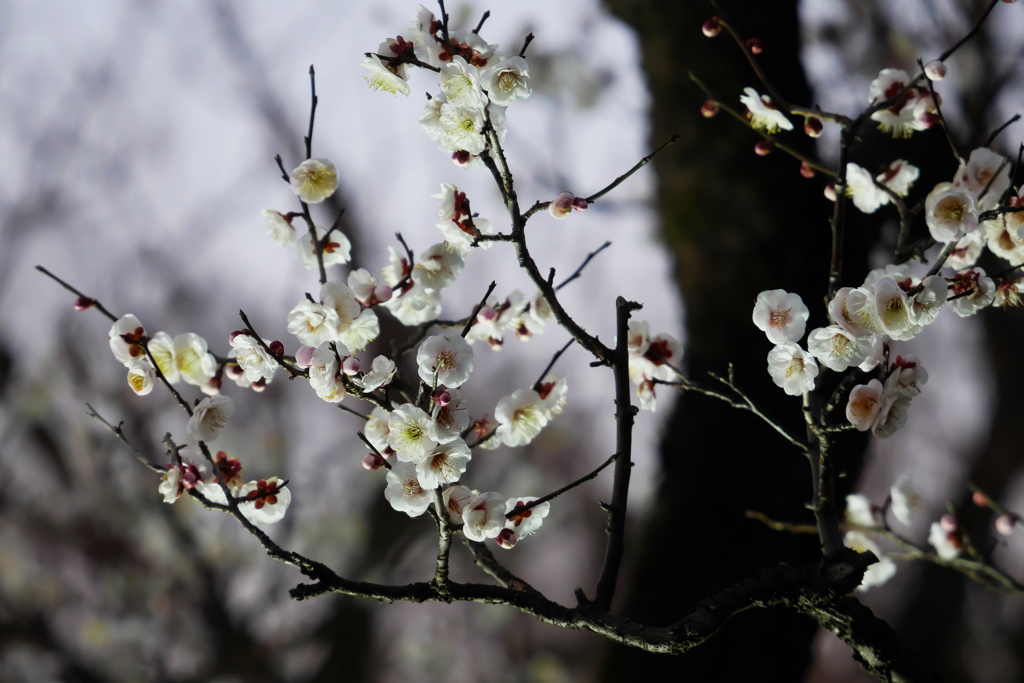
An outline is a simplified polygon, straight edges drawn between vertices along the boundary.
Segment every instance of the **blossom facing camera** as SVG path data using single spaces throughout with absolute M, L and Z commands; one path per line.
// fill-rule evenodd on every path
M 231 398 L 223 395 L 215 395 L 202 400 L 195 408 L 187 426 L 187 433 L 199 441 L 212 441 L 216 439 L 220 431 L 234 412 L 234 403 Z
M 335 193 L 338 185 L 338 176 L 335 164 L 328 159 L 320 158 L 312 158 L 303 162 L 291 172 L 289 177 L 291 188 L 296 195 L 304 202 L 308 204 L 320 203 Z
M 758 294 L 752 317 L 753 323 L 761 330 L 765 332 L 769 340 L 777 345 L 786 342 L 797 342 L 803 337 L 809 315 L 809 311 L 799 295 L 780 289 L 764 291 Z
M 417 352 L 417 362 L 420 380 L 432 387 L 441 385 L 454 388 L 460 386 L 467 381 L 474 368 L 474 353 L 472 348 L 464 338 L 454 333 L 446 333 L 427 338 L 420 346 Z
M 782 388 L 788 395 L 799 396 L 813 389 L 819 370 L 815 359 L 796 344 L 791 342 L 784 342 L 773 348 L 768 355 L 768 371 L 776 385 Z

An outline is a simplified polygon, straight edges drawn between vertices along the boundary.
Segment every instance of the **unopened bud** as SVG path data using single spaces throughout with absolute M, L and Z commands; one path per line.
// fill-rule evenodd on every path
M 261 378 L 251 384 L 251 388 L 254 392 L 261 393 L 266 389 L 266 382 L 265 378 Z
M 285 351 L 283 343 L 277 340 L 273 340 L 268 346 L 271 353 L 278 356 L 283 355 Z
M 576 197 L 572 203 L 572 208 L 577 211 L 585 211 L 588 209 L 589 205 L 588 201 L 584 198 L 580 197 Z
M 229 344 L 233 345 L 236 338 L 240 335 L 247 335 L 249 334 L 247 330 L 234 330 L 229 336 Z
M 774 140 L 766 138 L 759 141 L 755 146 L 754 151 L 759 156 L 767 156 L 773 152 L 775 145 Z
M 746 45 L 753 54 L 758 55 L 762 53 L 764 49 L 763 44 L 761 40 L 757 38 L 751 38 L 746 41 Z
M 701 105 L 701 114 L 706 118 L 711 118 L 717 115 L 720 109 L 718 104 L 714 100 L 708 99 Z
M 297 365 L 301 368 L 309 368 L 311 364 L 313 354 L 317 350 L 313 347 L 304 345 L 298 348 L 295 355 Z
M 518 533 L 512 529 L 504 528 L 499 533 L 496 539 L 497 544 L 501 547 L 506 549 L 510 549 L 514 547 L 518 541 Z
M 563 218 L 571 212 L 574 198 L 576 197 L 570 192 L 564 191 L 557 195 L 555 199 L 551 201 L 548 208 L 549 212 L 554 218 L 559 219 Z
M 450 393 L 445 390 L 439 390 L 434 396 L 434 402 L 438 405 L 442 407 L 449 405 L 452 399 Z
M 380 451 L 382 456 L 386 459 L 389 459 L 395 455 L 396 451 L 389 446 L 385 446 L 385 448 Z
M 498 315 L 494 308 L 487 304 L 485 304 L 481 309 L 477 316 L 478 320 L 486 322 L 492 321 L 496 319 Z
M 361 461 L 362 465 L 366 470 L 373 471 L 379 469 L 384 466 L 385 462 L 383 458 L 377 454 L 371 452 L 364 456 Z
M 376 302 L 381 303 L 388 301 L 392 298 L 393 294 L 391 287 L 385 284 L 379 284 L 373 289 L 372 294 L 373 298 Z
M 958 520 L 953 514 L 947 513 L 940 518 L 940 525 L 943 530 L 948 533 L 953 533 L 957 531 L 958 527 Z
M 835 184 L 830 182 L 824 188 L 823 192 L 825 197 L 830 201 L 836 201 L 837 195 L 836 191 Z
M 803 129 L 805 134 L 812 138 L 816 138 L 820 137 L 823 131 L 823 125 L 821 120 L 816 117 L 806 117 L 804 123 Z
M 947 68 L 945 64 L 938 60 L 934 60 L 924 65 L 924 72 L 928 79 L 935 81 L 940 81 L 944 79 L 947 73 Z
M 1012 533 L 1017 521 L 1015 517 L 1011 514 L 1000 514 L 995 521 L 995 527 L 998 532 L 1003 535 L 1009 535 Z
M 812 178 L 815 176 L 815 172 L 813 168 L 806 162 L 802 162 L 799 171 L 802 177 L 807 178 Z
M 229 378 L 234 379 L 238 379 L 244 374 L 244 370 L 240 366 L 236 364 L 227 364 L 225 367 L 225 371 Z
M 703 23 L 702 27 L 702 31 L 705 36 L 709 38 L 717 37 L 722 29 L 720 17 L 715 16 Z
M 74 309 L 77 311 L 83 311 L 93 306 L 96 302 L 95 300 L 89 297 L 81 296 L 76 299 L 74 303 Z
M 464 167 L 468 165 L 472 159 L 472 155 L 468 152 L 464 150 L 458 150 L 452 154 L 452 160 L 454 164 L 460 167 Z
M 1022 205 L 1022 198 L 1018 196 L 1011 196 L 1008 201 L 1009 207 L 1018 207 Z
M 348 356 L 342 361 L 341 368 L 343 373 L 349 376 L 357 375 L 360 371 L 361 367 L 360 361 L 355 356 Z
M 987 507 L 989 504 L 989 500 L 987 496 L 980 491 L 975 491 L 972 496 L 972 500 L 975 505 L 981 507 Z

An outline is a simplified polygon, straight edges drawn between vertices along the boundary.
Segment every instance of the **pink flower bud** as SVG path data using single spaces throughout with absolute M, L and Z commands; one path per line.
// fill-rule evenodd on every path
M 250 388 L 254 391 L 258 393 L 263 392 L 266 388 L 266 380 L 263 378 L 261 378 L 256 381 L 252 383 Z
M 373 300 L 378 303 L 382 303 L 390 300 L 393 295 L 393 291 L 390 286 L 383 284 L 379 284 L 373 289 L 372 294 Z
M 451 401 L 451 397 L 450 393 L 444 390 L 439 390 L 434 396 L 434 402 L 438 405 L 442 407 L 449 405 Z
M 83 297 L 78 297 L 74 303 L 74 309 L 77 311 L 83 311 L 93 306 L 97 302 L 93 299 L 88 297 L 81 296 Z
M 719 17 L 715 16 L 703 23 L 702 27 L 702 31 L 705 36 L 709 38 L 713 38 L 720 34 L 722 29 L 721 25 L 721 21 Z
M 1022 202 L 1021 197 L 1015 196 L 1011 196 L 1008 201 L 1010 207 L 1016 207 L 1021 206 Z
M 975 491 L 972 496 L 972 500 L 975 505 L 981 507 L 987 507 L 989 503 L 989 499 L 986 495 L 979 491 Z
M 225 366 L 225 371 L 229 378 L 233 379 L 237 379 L 242 376 L 244 372 L 242 368 L 236 364 L 229 364 Z
M 811 178 L 815 176 L 815 172 L 813 168 L 806 162 L 802 162 L 801 166 L 799 171 L 802 177 L 807 178 Z
M 386 459 L 391 459 L 395 455 L 396 451 L 392 448 L 390 446 L 386 446 L 385 448 L 381 450 L 381 455 Z
M 342 362 L 341 368 L 343 373 L 349 376 L 357 375 L 360 371 L 361 367 L 360 361 L 354 356 L 347 356 Z
M 1003 535 L 1009 535 L 1012 533 L 1017 520 L 1012 514 L 1000 514 L 995 521 L 995 527 L 998 532 Z
M 764 49 L 763 44 L 761 40 L 757 38 L 751 38 L 746 41 L 747 46 L 753 54 L 758 55 L 762 53 Z
M 268 346 L 271 353 L 278 356 L 283 355 L 285 351 L 283 343 L 277 340 L 273 340 Z
M 953 533 L 957 531 L 958 527 L 958 520 L 954 515 L 947 513 L 940 518 L 940 522 L 942 529 L 948 533 Z
M 762 139 L 755 145 L 754 152 L 759 156 L 767 156 L 774 150 L 775 144 L 774 140 L 770 139 Z
M 708 99 L 701 105 L 701 114 L 706 118 L 711 118 L 717 115 L 720 109 L 718 104 L 714 100 Z
M 499 533 L 496 539 L 497 544 L 501 547 L 506 549 L 510 549 L 514 547 L 518 541 L 518 533 L 512 529 L 504 528 Z
M 563 218 L 571 212 L 572 208 L 572 204 L 575 197 L 571 192 L 563 191 L 557 195 L 555 199 L 551 201 L 548 208 L 549 212 L 554 218 L 559 219 Z
M 577 211 L 585 211 L 588 209 L 589 205 L 588 201 L 584 198 L 580 197 L 576 197 L 572 203 L 572 208 Z
M 824 195 L 828 200 L 835 202 L 837 197 L 835 186 L 834 183 L 828 183 L 825 187 L 823 191 Z
M 385 462 L 383 458 L 375 453 L 370 452 L 361 459 L 362 466 L 367 470 L 372 471 L 379 469 L 384 466 Z
M 314 347 L 302 345 L 298 349 L 295 356 L 297 365 L 302 368 L 309 368 L 311 364 L 312 358 L 316 350 Z
M 455 165 L 461 167 L 467 166 L 473 158 L 471 154 L 464 150 L 458 150 L 452 154 L 452 160 Z
M 808 137 L 816 138 L 820 137 L 823 131 L 823 125 L 821 120 L 815 117 L 806 117 L 804 123 L 803 130 Z
M 498 316 L 497 312 L 489 304 L 485 304 L 481 309 L 477 316 L 478 320 L 486 322 L 495 320 Z
M 237 336 L 242 335 L 247 335 L 249 334 L 247 330 L 234 330 L 229 336 L 229 344 L 233 344 L 233 343 Z
M 934 60 L 924 65 L 924 73 L 931 81 L 940 81 L 944 79 L 947 73 L 947 68 L 945 64 L 938 60 Z

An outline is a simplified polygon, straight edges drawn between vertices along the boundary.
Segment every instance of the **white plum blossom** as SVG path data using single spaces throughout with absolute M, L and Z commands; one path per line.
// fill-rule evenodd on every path
M 877 317 L 883 332 L 889 335 L 892 339 L 905 340 L 914 336 L 915 330 L 914 322 L 906 293 L 892 277 L 883 277 L 874 283 L 875 305 Z
M 411 517 L 421 516 L 429 507 L 433 500 L 433 492 L 429 489 L 425 489 L 420 485 L 416 466 L 409 462 L 398 462 L 393 465 L 386 475 L 386 482 L 385 497 L 396 511 L 404 512 Z
M 432 439 L 440 443 L 447 443 L 459 438 L 462 432 L 469 427 L 469 415 L 467 402 L 459 390 L 450 388 L 445 390 L 448 399 L 445 405 L 435 399 L 431 414 L 431 420 L 428 435 Z
M 140 321 L 133 315 L 127 314 L 113 324 L 108 334 L 110 347 L 116 359 L 127 367 L 134 360 L 140 360 L 146 357 L 145 349 L 140 345 L 145 342 L 145 331 Z
M 463 270 L 465 264 L 463 258 L 455 251 L 450 249 L 446 241 L 432 246 L 420 254 L 420 260 L 413 268 L 413 279 L 425 287 L 436 290 L 442 289 L 453 283 Z
M 346 354 L 346 349 L 338 343 L 324 341 L 313 354 L 309 368 L 309 379 L 310 385 L 321 399 L 330 403 L 339 403 L 347 393 L 342 377 L 338 357 Z
M 331 231 L 326 243 L 322 245 L 321 257 L 325 268 L 335 265 L 348 263 L 351 259 L 351 242 L 339 229 Z M 297 240 L 296 244 L 301 261 L 307 270 L 319 270 L 319 265 L 316 253 L 316 244 L 314 240 L 314 232 L 307 232 L 302 238 Z M 323 227 L 315 226 L 315 239 L 322 242 L 327 232 Z
M 549 416 L 543 406 L 539 394 L 531 389 L 517 389 L 510 396 L 506 396 L 499 400 L 495 410 L 495 418 L 499 424 L 495 435 L 504 444 L 513 447 L 525 445 L 531 442 L 549 422 Z
M 978 224 L 978 211 L 974 196 L 966 188 L 959 188 L 950 183 L 945 182 L 937 184 L 925 199 L 925 219 L 932 237 L 939 242 L 959 241 L 964 235 L 973 232 Z
M 911 486 L 908 475 L 901 475 L 890 489 L 890 496 L 891 502 L 890 509 L 897 520 L 904 525 L 910 527 L 914 512 L 918 509 L 920 502 L 920 497 L 916 490 Z
M 290 173 L 289 178 L 292 191 L 299 196 L 300 200 L 308 204 L 319 203 L 334 194 L 338 185 L 338 176 L 336 166 L 331 160 L 323 158 L 311 158 L 303 162 Z
M 530 535 L 539 529 L 550 510 L 550 504 L 545 502 L 528 509 L 524 510 L 525 506 L 537 500 L 537 497 L 520 497 L 508 499 L 505 504 L 506 528 L 514 530 L 520 539 Z M 506 516 L 517 510 L 521 510 L 510 518 Z
M 860 431 L 866 431 L 872 428 L 878 417 L 882 407 L 882 397 L 883 385 L 878 379 L 871 379 L 868 384 L 855 386 L 851 391 L 846 409 L 846 418 Z
M 266 232 L 279 246 L 287 246 L 296 243 L 297 237 L 295 229 L 287 218 L 278 211 L 268 209 L 261 212 L 265 219 L 266 223 Z
M 536 386 L 536 390 L 541 399 L 541 407 L 548 413 L 549 417 L 562 413 L 566 405 L 568 388 L 567 385 L 567 377 L 560 377 L 552 373 L 548 373 Z
M 398 459 L 402 461 L 417 462 L 434 449 L 438 443 L 429 436 L 431 424 L 430 416 L 418 407 L 412 404 L 404 404 L 395 408 L 388 417 L 388 445 L 396 452 Z
M 442 151 L 453 151 L 463 150 L 474 155 L 480 155 L 486 147 L 487 143 L 483 133 L 485 121 L 483 109 L 461 106 L 451 103 L 444 103 L 440 107 L 437 123 L 443 134 L 434 140 Z
M 740 96 L 740 100 L 748 109 L 750 116 L 750 123 L 752 127 L 770 134 L 774 133 L 781 129 L 792 130 L 793 125 L 780 110 L 776 108 L 770 97 L 760 95 L 753 87 L 747 87 L 743 89 L 745 94 Z
M 654 411 L 656 407 L 655 380 L 668 381 L 676 378 L 677 374 L 673 367 L 678 367 L 682 354 L 681 347 L 675 338 L 666 334 L 650 337 L 648 322 L 639 320 L 630 320 L 628 329 L 627 348 L 629 363 L 629 374 L 631 379 L 637 386 L 637 392 L 641 409 Z
M 373 446 L 386 457 L 393 455 L 394 451 L 391 448 L 388 440 L 389 432 L 389 414 L 384 408 L 377 406 L 372 411 L 364 429 L 364 434 Z
M 920 169 L 904 160 L 901 159 L 891 162 L 884 172 L 876 177 L 877 181 L 887 186 L 897 194 L 902 197 L 906 196 L 920 175 Z M 887 194 L 887 199 L 890 199 Z
M 894 561 L 883 553 L 875 543 L 863 532 L 855 531 L 848 531 L 844 537 L 844 545 L 859 552 L 872 552 L 879 560 L 867 568 L 860 584 L 856 590 L 865 591 L 872 587 L 884 584 L 896 573 L 897 567 Z
M 799 341 L 803 336 L 809 315 L 809 311 L 799 295 L 780 289 L 764 291 L 758 294 L 752 316 L 754 324 L 765 333 L 770 341 L 775 344 Z
M 834 323 L 855 337 L 866 337 L 881 331 L 881 324 L 878 319 L 875 294 L 872 288 L 865 287 L 855 288 L 844 287 L 837 291 L 835 296 L 828 306 L 828 315 Z
M 437 318 L 441 311 L 441 305 L 439 296 L 436 291 L 420 286 L 414 286 L 403 294 L 392 299 L 383 304 L 402 324 L 409 326 L 419 325 Z
M 417 364 L 420 379 L 430 387 L 441 386 L 457 388 L 467 381 L 474 368 L 474 352 L 468 342 L 458 334 L 449 332 L 427 338 L 420 346 L 417 352 Z
M 910 397 L 896 392 L 883 392 L 881 406 L 878 415 L 872 428 L 872 435 L 881 438 L 887 438 L 904 426 L 909 418 Z
M 183 494 L 183 489 L 180 484 L 182 479 L 182 469 L 176 464 L 171 464 L 165 473 L 161 478 L 161 483 L 158 488 L 158 492 L 163 496 L 163 503 L 173 504 Z
M 921 284 L 922 289 L 910 301 L 911 310 L 916 325 L 923 327 L 933 322 L 946 303 L 948 288 L 946 280 L 940 276 L 935 275 L 924 278 Z
M 993 279 L 987 276 L 981 267 L 976 267 L 970 270 L 959 273 L 954 277 L 951 284 L 952 296 L 956 297 L 950 302 L 955 312 L 961 317 L 967 317 L 973 315 L 983 308 L 991 305 L 994 300 L 995 284 Z
M 375 390 L 389 385 L 394 378 L 397 370 L 396 364 L 390 359 L 385 356 L 381 355 L 374 358 L 371 365 L 371 369 L 358 378 L 353 378 L 353 382 L 362 388 L 363 393 L 369 393 Z
M 174 345 L 174 360 L 181 379 L 190 384 L 198 386 L 202 386 L 215 376 L 217 369 L 217 360 L 209 351 L 208 344 L 205 339 L 194 333 L 185 333 L 176 336 L 173 341 Z
M 252 501 L 239 501 L 238 506 L 241 513 L 253 524 L 272 524 L 282 520 L 291 502 L 291 492 L 286 486 L 282 486 L 277 477 L 272 477 L 268 479 L 248 482 L 235 494 L 240 498 L 248 498 Z
M 506 501 L 500 493 L 492 492 L 474 495 L 462 508 L 463 526 L 463 532 L 468 540 L 482 542 L 489 538 L 495 538 L 505 526 L 506 520 L 504 514 Z
M 913 398 L 921 393 L 921 385 L 927 383 L 928 373 L 914 356 L 895 356 L 889 375 L 885 380 L 884 387 L 885 391 L 909 398 Z
M 382 283 L 367 270 L 360 268 L 350 272 L 347 279 L 347 283 L 359 303 L 367 307 L 390 300 L 393 294 L 391 287 Z
M 481 87 L 480 73 L 477 67 L 470 64 L 461 56 L 455 56 L 452 60 L 443 64 L 439 75 L 440 87 L 449 103 L 465 108 L 481 110 L 487 105 L 487 98 Z
M 438 445 L 424 458 L 415 465 L 420 484 L 425 489 L 432 489 L 457 482 L 466 469 L 472 456 L 469 448 L 460 437 L 446 443 Z
M 303 345 L 318 347 L 324 342 L 334 340 L 339 337 L 338 326 L 338 313 L 333 307 L 329 307 L 319 303 L 303 300 L 298 303 L 289 313 L 287 331 L 296 336 Z
M 209 481 L 214 481 L 210 464 L 202 457 L 195 458 L 186 451 L 180 454 L 181 459 L 180 464 L 176 462 L 169 463 L 157 491 L 163 495 L 163 502 L 172 504 L 187 490 L 196 488 L 202 493 L 202 485 Z
M 813 389 L 819 370 L 815 359 L 798 345 L 792 342 L 784 342 L 775 346 L 768 354 L 768 371 L 776 385 L 782 388 L 788 395 L 799 396 Z
M 408 83 L 408 65 L 397 60 L 382 60 L 379 55 L 386 57 L 397 57 L 397 51 L 393 49 L 396 45 L 395 40 L 389 39 L 378 47 L 377 53 L 364 56 L 361 66 L 367 69 L 371 72 L 363 76 L 372 90 L 407 96 L 411 93 Z M 398 40 L 402 40 L 400 35 Z
M 167 381 L 172 384 L 176 383 L 180 380 L 180 376 L 175 359 L 174 340 L 165 332 L 161 331 L 152 336 L 149 341 L 147 347 L 160 372 Z
M 887 108 L 872 113 L 871 118 L 879 123 L 879 130 L 891 133 L 893 137 L 910 137 L 914 131 L 926 129 L 930 124 L 918 118 L 916 106 L 921 95 L 917 89 L 911 88 Z M 869 87 L 869 103 L 879 103 L 895 97 L 910 81 L 909 76 L 904 71 L 896 69 L 883 69 Z
M 892 198 L 874 184 L 874 179 L 868 171 L 860 166 L 852 162 L 847 164 L 847 180 L 846 193 L 852 200 L 855 207 L 865 213 L 874 213 L 880 207 L 889 203 Z
M 131 362 L 128 366 L 128 370 L 127 381 L 132 390 L 138 395 L 147 395 L 152 391 L 156 378 L 154 369 L 147 361 L 137 360 Z
M 986 244 L 987 236 L 987 231 L 976 230 L 960 238 L 955 249 L 948 255 L 945 265 L 956 270 L 966 269 L 975 266 Z
M 262 379 L 267 382 L 271 381 L 278 368 L 278 364 L 262 345 L 253 337 L 247 333 L 238 333 L 231 338 L 230 343 L 235 359 L 239 366 L 244 372 L 245 378 L 250 382 L 256 382 Z M 265 344 L 269 343 L 264 340 Z
M 966 164 L 962 164 L 955 175 L 953 186 L 968 190 L 977 202 L 979 212 L 996 208 L 999 204 L 1001 197 L 1010 186 L 1010 165 L 1006 158 L 985 147 L 973 149 Z
M 809 352 L 821 363 L 830 369 L 836 371 L 843 371 L 849 367 L 859 365 L 865 361 L 874 349 L 874 340 L 866 337 L 857 337 L 840 326 L 834 325 L 823 328 L 817 328 L 809 334 L 807 343 Z
M 941 522 L 934 522 L 930 527 L 928 541 L 935 549 L 938 555 L 942 560 L 949 561 L 957 558 L 963 550 L 963 544 L 957 531 L 947 531 L 943 526 Z
M 229 396 L 217 395 L 205 398 L 195 407 L 187 425 L 187 433 L 197 440 L 208 442 L 216 439 L 220 431 L 234 412 L 234 402 Z
M 846 496 L 846 516 L 847 520 L 854 524 L 865 527 L 879 527 L 880 517 L 877 509 L 870 501 L 867 497 L 862 494 L 850 494 Z
M 532 88 L 527 61 L 522 57 L 517 55 L 497 61 L 493 60 L 491 64 L 485 69 L 481 75 L 482 84 L 492 102 L 498 105 L 507 106 L 514 101 L 528 98 L 532 92 Z
M 442 495 L 442 498 L 450 520 L 454 524 L 463 524 L 462 511 L 466 503 L 468 503 L 476 493 L 467 487 L 461 485 L 457 485 L 446 488 Z

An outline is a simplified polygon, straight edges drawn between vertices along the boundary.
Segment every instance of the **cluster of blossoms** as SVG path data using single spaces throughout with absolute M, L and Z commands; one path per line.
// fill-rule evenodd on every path
M 666 382 L 674 380 L 678 377 L 682 351 L 681 346 L 675 338 L 668 334 L 650 335 L 647 321 L 629 320 L 627 347 L 629 363 L 628 367 L 630 379 L 637 385 L 637 394 L 641 409 L 656 411 L 656 385 L 658 381 Z
M 871 116 L 872 120 L 876 121 L 880 130 L 890 133 L 894 137 L 909 137 L 916 131 L 927 130 L 938 122 L 936 102 L 927 87 L 907 87 L 910 83 L 910 78 L 906 72 L 898 69 L 883 69 L 869 87 L 869 102 L 873 104 L 884 102 L 896 98 L 889 107 L 874 112 Z M 932 65 L 931 74 L 935 76 L 942 72 L 940 66 Z M 940 97 L 938 104 L 942 105 Z
M 179 334 L 173 338 L 166 332 L 159 332 L 151 337 L 147 335 L 141 323 L 135 315 L 127 314 L 113 324 L 108 334 L 110 347 L 116 359 L 128 369 L 128 383 L 136 394 L 145 395 L 151 392 L 157 376 L 154 365 L 171 385 L 182 381 L 201 388 L 205 393 L 212 394 L 219 392 L 220 381 L 218 360 L 210 353 L 206 340 L 194 333 Z

